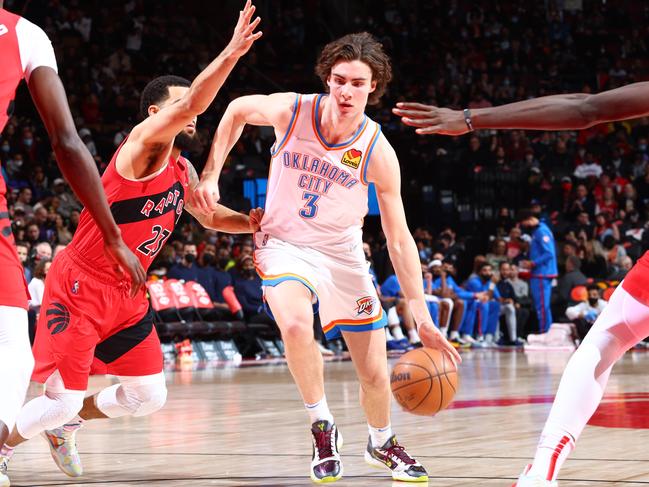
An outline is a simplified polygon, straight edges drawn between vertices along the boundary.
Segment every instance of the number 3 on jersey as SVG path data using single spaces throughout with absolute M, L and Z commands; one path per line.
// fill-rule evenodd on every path
M 321 195 L 313 193 L 305 192 L 303 194 L 303 200 L 307 200 L 304 206 L 301 210 L 300 208 L 299 214 L 302 218 L 309 219 L 315 218 L 317 214 L 318 209 L 317 202 Z
M 163 229 L 160 225 L 156 225 L 152 227 L 154 235 L 149 239 L 144 242 L 137 247 L 137 250 L 147 256 L 154 257 L 162 247 L 169 236 L 170 236 L 171 232 L 167 229 Z

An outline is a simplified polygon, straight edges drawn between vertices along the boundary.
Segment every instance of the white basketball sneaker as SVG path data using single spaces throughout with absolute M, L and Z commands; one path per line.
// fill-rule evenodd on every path
M 527 475 L 531 469 L 532 465 L 528 464 L 525 468 L 522 474 L 519 476 L 518 481 L 513 484 L 512 487 L 558 487 L 558 481 L 549 481 L 544 478 L 540 475 Z

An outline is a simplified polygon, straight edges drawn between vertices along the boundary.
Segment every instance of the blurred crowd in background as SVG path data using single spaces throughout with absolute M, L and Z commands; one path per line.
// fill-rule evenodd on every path
M 519 263 L 528 259 L 529 242 L 515 218 L 518 209 L 529 206 L 554 233 L 559 269 L 552 296 L 554 320 L 590 321 L 604 289 L 620 281 L 649 244 L 649 119 L 602 125 L 578 132 L 479 131 L 463 137 L 418 137 L 389 112 L 396 101 L 410 100 L 455 108 L 480 108 L 558 92 L 594 92 L 649 78 L 649 4 L 640 0 L 616 1 L 563 0 L 530 3 L 520 0 L 462 2 L 454 0 L 324 2 L 316 0 L 258 0 L 265 36 L 238 65 L 210 109 L 198 120 L 200 147 L 187 154 L 200 171 L 215 127 L 227 103 L 241 94 L 283 91 L 317 92 L 323 89 L 313 71 L 318 50 L 328 41 L 346 32 L 368 30 L 379 38 L 393 58 L 395 78 L 382 102 L 368 110 L 396 149 L 402 167 L 404 203 L 422 259 L 422 277 L 438 322 L 462 346 L 468 339 L 513 344 L 537 329 Z M 79 132 L 102 172 L 137 118 L 140 91 L 153 76 L 172 73 L 192 79 L 226 45 L 240 2 L 182 2 L 183 15 L 178 15 L 178 2 L 139 0 L 121 2 L 38 0 L 5 0 L 5 7 L 41 25 L 53 41 L 62 77 Z M 17 95 L 17 110 L 0 138 L 0 155 L 14 231 L 36 307 L 49 262 L 60 248 L 69 243 L 78 223 L 81 206 L 57 170 L 45 131 L 23 86 Z M 260 281 L 253 268 L 251 239 L 205 231 L 186 214 L 151 270 L 156 275 L 201 281 L 215 303 L 224 308 L 221 289 L 232 284 L 248 319 L 263 319 Z M 240 211 L 248 211 L 252 203 L 243 196 L 243 181 L 266 176 L 273 130 L 249 126 L 230 155 L 221 180 L 222 203 Z M 378 217 L 366 219 L 367 256 L 381 286 L 383 303 L 391 318 L 395 341 L 417 342 L 409 315 L 400 303 Z M 569 308 L 585 303 L 588 309 L 575 315 Z M 581 293 L 572 293 L 576 286 L 590 286 Z M 512 315 L 517 319 L 516 331 L 511 328 Z M 494 315 L 501 326 L 493 331 Z M 393 329 L 399 321 L 403 335 Z

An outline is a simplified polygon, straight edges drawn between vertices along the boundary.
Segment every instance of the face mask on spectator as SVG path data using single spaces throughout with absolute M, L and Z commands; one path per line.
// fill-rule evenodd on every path
M 220 258 L 218 262 L 219 268 L 224 269 L 225 269 L 229 262 L 229 258 Z
M 591 307 L 592 305 L 593 307 L 597 305 L 599 298 L 589 298 L 588 301 Z
M 33 143 L 33 139 L 31 138 L 27 138 L 23 139 L 23 144 L 27 147 L 31 147 Z
M 207 253 L 203 255 L 203 261 L 204 265 L 209 266 L 213 265 L 215 261 L 215 257 L 214 255 L 210 253 Z
M 196 257 L 194 254 L 188 253 L 184 256 L 186 262 L 190 264 L 194 263 L 196 259 Z
M 244 278 L 249 278 L 255 275 L 255 270 L 253 269 L 242 269 L 241 273 Z

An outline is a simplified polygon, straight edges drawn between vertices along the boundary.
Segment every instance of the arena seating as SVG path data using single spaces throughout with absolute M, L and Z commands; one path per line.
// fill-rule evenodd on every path
M 187 282 L 172 279 L 166 280 L 151 280 L 146 283 L 151 305 L 154 311 L 155 325 L 166 352 L 168 358 L 174 349 L 177 357 L 178 351 L 167 345 L 189 339 L 192 345 L 192 356 L 199 360 L 212 360 L 235 361 L 239 358 L 252 358 L 281 357 L 285 351 L 277 328 L 265 323 L 247 323 L 241 320 L 215 320 L 214 306 L 206 291 L 199 283 L 192 281 Z M 238 312 L 232 314 L 241 316 L 240 305 Z

